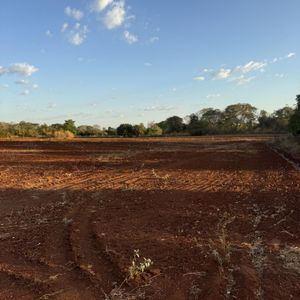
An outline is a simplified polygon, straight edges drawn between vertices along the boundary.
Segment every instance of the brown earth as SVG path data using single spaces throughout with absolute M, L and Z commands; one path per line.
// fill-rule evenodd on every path
M 202 138 L 118 139 L 87 139 L 65 142 L 42 140 L 0 140 L 0 299 L 106 299 L 215 299 L 300 299 L 300 173 L 267 145 L 267 137 L 208 137 Z M 149 269 L 132 279 L 126 281 L 133 254 L 137 249 L 154 263 Z

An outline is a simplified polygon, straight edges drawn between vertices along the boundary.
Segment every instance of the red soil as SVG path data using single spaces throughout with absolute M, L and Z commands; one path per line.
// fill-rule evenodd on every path
M 124 283 L 119 291 L 123 297 L 109 299 L 300 299 L 300 173 L 275 152 L 270 149 L 266 143 L 267 138 L 220 137 L 212 138 L 118 139 L 94 139 L 65 142 L 41 140 L 0 140 L 0 299 L 103 299 L 126 278 L 134 250 L 139 249 L 141 254 L 154 262 L 153 266 L 135 279 Z

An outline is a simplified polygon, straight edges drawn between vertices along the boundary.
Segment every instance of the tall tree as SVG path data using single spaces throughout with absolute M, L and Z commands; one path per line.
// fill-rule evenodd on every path
M 222 113 L 219 109 L 209 108 L 205 108 L 200 111 L 199 114 L 201 117 L 202 124 L 206 124 L 206 129 L 207 127 L 208 132 L 214 132 L 219 130 L 221 126 L 222 117 Z
M 227 106 L 224 111 L 222 120 L 225 130 L 230 131 L 244 131 L 253 129 L 256 119 L 256 114 L 257 108 L 247 103 L 237 103 L 239 104 L 235 104 Z
M 119 136 L 128 137 L 132 137 L 134 134 L 134 130 L 132 125 L 130 124 L 121 124 L 117 129 L 117 133 Z
M 285 107 L 277 110 L 273 113 L 274 117 L 276 120 L 276 130 L 279 131 L 287 131 L 290 118 L 291 118 L 294 113 L 294 109 L 292 107 L 286 106 Z
M 64 123 L 63 128 L 65 131 L 68 131 L 74 134 L 76 134 L 77 128 L 76 130 L 75 121 L 71 119 L 68 119 L 70 120 L 66 120 Z
M 170 134 L 171 133 L 177 133 L 181 132 L 184 128 L 184 126 L 183 119 L 177 116 L 173 116 L 165 120 L 166 133 Z

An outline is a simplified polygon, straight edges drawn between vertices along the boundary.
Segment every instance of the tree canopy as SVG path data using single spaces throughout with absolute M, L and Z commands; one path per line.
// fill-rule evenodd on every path
M 296 109 L 286 106 L 276 110 L 272 113 L 262 110 L 260 111 L 255 107 L 248 103 L 238 103 L 229 105 L 222 110 L 212 107 L 204 108 L 183 118 L 176 116 L 170 117 L 160 122 L 150 122 L 146 128 L 143 123 L 134 125 L 126 123 L 121 125 L 116 128 L 110 127 L 106 129 L 96 125 L 80 125 L 77 128 L 73 119 L 65 120 L 64 124 L 58 123 L 50 125 L 33 123 L 22 121 L 18 123 L 10 123 L 0 122 L 0 137 L 18 136 L 23 137 L 43 137 L 70 136 L 75 135 L 83 137 L 118 136 L 129 137 L 150 136 L 171 135 L 193 135 L 216 134 L 258 132 L 286 132 L 290 131 L 294 134 L 300 134 L 300 95 L 296 95 Z M 71 134 L 63 134 L 63 132 L 68 132 Z

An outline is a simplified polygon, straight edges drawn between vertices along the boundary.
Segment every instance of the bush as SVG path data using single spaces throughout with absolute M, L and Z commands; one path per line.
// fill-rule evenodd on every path
M 53 133 L 53 137 L 57 139 L 72 139 L 74 138 L 74 134 L 72 132 L 68 131 L 58 130 L 60 131 L 54 131 Z
M 134 129 L 132 125 L 130 124 L 121 124 L 117 129 L 117 133 L 119 136 L 128 137 L 132 137 L 134 134 Z
M 295 135 L 300 135 L 300 113 L 296 112 L 298 113 L 296 113 L 290 118 L 289 123 L 289 130 Z
M 161 136 L 163 134 L 163 130 L 156 124 L 153 123 L 149 124 L 149 126 L 147 130 L 147 135 L 150 136 Z

